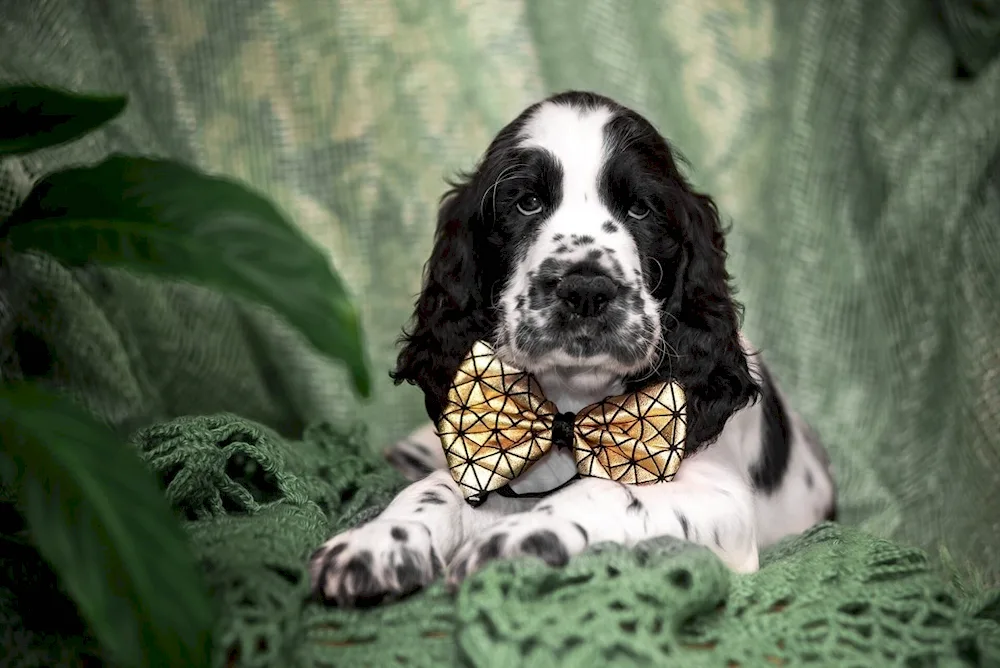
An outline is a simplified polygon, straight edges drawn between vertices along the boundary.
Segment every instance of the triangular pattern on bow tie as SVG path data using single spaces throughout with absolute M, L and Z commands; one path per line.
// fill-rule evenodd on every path
M 582 410 L 576 422 L 577 439 L 574 443 L 574 455 L 581 475 L 611 479 L 628 484 L 641 484 L 670 481 L 680 466 L 686 432 L 686 406 L 684 394 L 676 383 L 663 382 L 630 394 L 610 398 Z
M 438 431 L 452 475 L 467 499 L 481 499 L 483 494 L 503 487 L 543 457 L 552 448 L 552 426 L 558 410 L 544 396 L 535 378 L 530 374 L 503 364 L 488 343 L 476 343 L 459 368 L 438 424 Z M 574 421 L 573 452 L 578 471 L 583 475 L 614 480 L 629 484 L 670 481 L 678 469 L 683 453 L 686 430 L 686 405 L 682 388 L 674 382 L 662 382 L 632 393 L 610 398 L 582 409 Z
M 555 410 L 551 403 L 545 400 L 536 380 L 529 374 L 515 370 L 510 372 L 495 356 L 491 347 L 482 342 L 474 346 L 458 371 L 438 426 L 450 470 L 466 497 L 503 487 L 545 454 L 551 448 L 551 435 L 547 429 L 538 429 L 538 421 L 553 415 Z

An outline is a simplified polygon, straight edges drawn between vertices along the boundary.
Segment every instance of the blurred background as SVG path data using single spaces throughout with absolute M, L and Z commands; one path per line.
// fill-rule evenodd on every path
M 328 254 L 360 305 L 376 381 L 373 400 L 358 404 L 342 372 L 320 361 L 274 319 L 188 286 L 151 286 L 130 276 L 68 272 L 36 258 L 16 269 L 30 296 L 0 310 L 0 336 L 26 326 L 53 351 L 52 383 L 68 385 L 93 409 L 125 430 L 178 415 L 232 410 L 294 437 L 310 422 L 360 419 L 368 426 L 372 448 L 381 448 L 427 419 L 418 390 L 389 381 L 398 336 L 418 289 L 446 176 L 472 167 L 494 134 L 526 106 L 560 89 L 590 89 L 612 97 L 649 117 L 689 161 L 692 180 L 715 197 L 730 230 L 730 268 L 746 307 L 745 330 L 830 449 L 840 487 L 841 519 L 879 535 L 950 554 L 995 583 L 1000 545 L 1000 110 L 1000 5 L 982 0 L 786 1 L 774 0 L 327 0 L 143 0 L 107 2 L 3 0 L 0 4 L 0 78 L 130 96 L 130 107 L 118 121 L 80 142 L 1 163 L 0 216 L 8 213 L 40 174 L 69 164 L 90 163 L 116 151 L 173 157 L 240 180 L 269 195 Z M 2 363 L 16 364 L 17 348 Z

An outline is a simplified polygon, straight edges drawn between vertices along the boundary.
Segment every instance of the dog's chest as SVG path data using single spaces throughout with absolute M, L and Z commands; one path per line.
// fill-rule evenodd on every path
M 575 461 L 571 452 L 564 449 L 553 449 L 508 485 L 516 494 L 537 494 L 552 490 L 564 484 L 573 478 L 577 472 Z M 553 403 L 559 412 L 577 412 L 589 405 L 602 400 L 622 390 L 616 385 L 596 388 L 590 387 L 575 387 L 563 381 L 539 375 L 538 380 L 547 399 Z
M 537 373 L 536 378 L 546 398 L 555 405 L 559 412 L 571 412 L 576 413 L 587 406 L 622 392 L 624 387 L 619 380 L 610 378 L 605 374 L 578 374 L 568 377 L 546 373 Z
M 517 494 L 539 494 L 555 489 L 572 479 L 577 474 L 576 465 L 571 453 L 566 450 L 553 450 L 545 455 L 525 472 L 509 483 L 509 487 Z

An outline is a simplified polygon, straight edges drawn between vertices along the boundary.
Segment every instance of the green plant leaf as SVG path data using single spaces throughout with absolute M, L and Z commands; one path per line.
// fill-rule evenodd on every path
M 0 87 L 0 156 L 21 154 L 64 143 L 78 138 L 97 128 L 120 114 L 127 104 L 127 98 L 119 96 L 88 96 L 50 88 L 32 86 Z
M 0 229 L 0 237 L 7 237 L 16 250 L 43 250 L 71 266 L 93 262 L 195 283 L 235 294 L 270 307 L 302 333 L 320 353 L 346 362 L 360 395 L 368 396 L 370 381 L 358 315 L 342 283 L 323 253 L 261 196 L 232 181 L 210 177 L 173 161 L 114 156 L 93 167 L 71 169 L 50 175 L 37 185 L 24 203 Z
M 186 538 L 150 471 L 129 447 L 77 405 L 25 383 L 0 386 L 0 479 L 18 491 L 18 508 L 23 515 L 34 544 L 52 567 L 98 639 L 117 663 L 129 666 L 209 666 L 211 633 L 215 616 Z

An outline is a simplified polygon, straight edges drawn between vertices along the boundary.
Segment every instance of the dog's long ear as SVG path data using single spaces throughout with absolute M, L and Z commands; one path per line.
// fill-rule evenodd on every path
M 391 374 L 397 385 L 405 381 L 419 386 L 424 392 L 426 411 L 433 421 L 438 419 L 449 387 L 461 361 L 476 340 L 488 337 L 494 325 L 493 305 L 488 302 L 492 293 L 492 279 L 484 269 L 486 263 L 482 257 L 487 234 L 480 217 L 480 198 L 476 195 L 475 176 L 471 176 L 458 183 L 442 198 L 432 252 L 425 266 L 422 290 L 417 300 L 409 328 L 403 334 L 395 371 Z
M 760 390 L 749 369 L 739 334 L 741 306 L 734 300 L 726 267 L 725 239 L 715 204 L 708 196 L 692 191 L 685 184 L 672 203 L 672 213 L 684 230 L 684 240 L 679 251 L 664 268 L 674 266 L 677 273 L 669 295 L 665 295 L 663 326 L 669 348 L 659 370 L 660 377 L 672 376 L 684 385 L 688 399 L 688 445 L 692 450 L 714 441 L 732 415 L 757 397 Z

